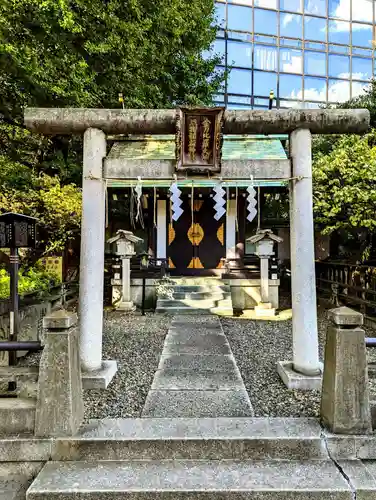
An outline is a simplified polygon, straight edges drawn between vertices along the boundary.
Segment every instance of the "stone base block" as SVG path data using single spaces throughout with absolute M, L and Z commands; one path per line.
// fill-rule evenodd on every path
M 255 306 L 255 311 L 256 317 L 264 317 L 262 318 L 269 317 L 274 317 L 276 313 L 276 312 L 275 308 L 273 308 L 271 303 L 260 303 L 259 305 Z
M 123 311 L 132 312 L 136 310 L 136 306 L 134 305 L 132 301 L 128 302 L 120 302 L 116 308 L 119 311 Z
M 36 402 L 34 399 L 18 398 L 5 398 L 0 400 L 0 434 L 7 435 L 13 435 L 21 433 L 30 433 L 34 432 L 35 420 Z
M 292 367 L 292 362 L 284 361 L 278 361 L 277 364 L 277 371 L 282 380 L 288 389 L 293 390 L 320 390 L 322 383 L 322 375 L 310 376 L 304 375 L 300 373 L 294 371 Z
M 117 371 L 117 364 L 116 360 L 106 360 L 102 362 L 101 369 L 89 372 L 82 371 L 81 379 L 82 378 L 83 389 L 106 389 L 111 382 L 113 378 Z

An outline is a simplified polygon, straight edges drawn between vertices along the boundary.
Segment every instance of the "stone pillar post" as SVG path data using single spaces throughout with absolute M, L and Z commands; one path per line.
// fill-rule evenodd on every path
M 260 256 L 260 269 L 261 287 L 260 285 L 261 291 L 261 302 L 264 303 L 268 303 L 269 301 L 269 258 L 265 256 Z
M 298 129 L 290 134 L 290 153 L 292 164 L 292 177 L 301 177 L 301 180 L 292 180 L 290 186 L 290 234 L 291 256 L 291 269 L 293 344 L 293 369 L 297 372 L 309 376 L 317 376 L 321 371 L 321 366 L 319 361 L 318 346 L 317 315 L 315 270 L 313 211 L 312 182 L 312 167 L 311 134 L 309 130 L 303 129 Z
M 123 302 L 130 302 L 131 300 L 130 276 L 130 258 L 124 257 L 122 259 L 122 284 Z
M 100 370 L 102 363 L 103 297 L 105 224 L 105 185 L 102 174 L 102 165 L 106 152 L 106 137 L 102 130 L 89 128 L 85 131 L 84 138 L 82 209 L 81 244 L 80 275 L 79 310 L 80 318 L 80 356 L 83 369 L 89 371 Z
M 131 299 L 131 293 L 130 270 L 130 257 L 122 257 L 122 299 L 118 306 L 118 310 L 125 311 L 132 311 L 136 309 Z
M 56 311 L 43 319 L 43 326 L 46 330 L 44 335 L 45 343 L 39 368 L 38 391 L 38 396 L 36 408 L 35 429 L 35 435 L 39 437 L 54 437 L 71 436 L 76 433 L 83 420 L 84 414 L 81 374 L 79 356 L 79 331 L 77 327 L 77 314 L 64 311 Z
M 360 327 L 363 323 L 363 315 L 346 307 L 336 308 L 328 312 L 330 324 L 327 330 L 321 405 L 321 419 L 324 425 L 333 433 L 346 434 L 363 434 L 372 432 L 366 347 L 364 330 Z

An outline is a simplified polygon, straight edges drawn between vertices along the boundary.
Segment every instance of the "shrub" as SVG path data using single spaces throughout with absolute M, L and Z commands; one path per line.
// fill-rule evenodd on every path
M 44 270 L 37 267 L 33 267 L 26 270 L 20 269 L 19 274 L 18 290 L 20 296 L 33 292 L 40 292 L 42 293 L 48 291 L 52 286 L 57 285 L 60 281 L 57 275 L 49 273 Z M 10 276 L 6 269 L 0 269 L 0 299 L 7 299 L 10 295 Z

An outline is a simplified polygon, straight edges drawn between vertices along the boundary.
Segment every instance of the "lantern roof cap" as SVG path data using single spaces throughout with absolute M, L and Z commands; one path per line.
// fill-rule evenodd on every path
M 111 244 L 122 239 L 123 239 L 136 243 L 143 241 L 143 239 L 136 236 L 130 231 L 119 229 L 116 233 L 116 235 L 106 241 Z
M 283 238 L 280 237 L 274 234 L 271 229 L 263 229 L 265 230 L 260 230 L 254 235 L 248 238 L 247 239 L 246 241 L 252 244 L 258 243 L 259 241 L 268 239 L 273 241 L 279 243 L 283 241 Z

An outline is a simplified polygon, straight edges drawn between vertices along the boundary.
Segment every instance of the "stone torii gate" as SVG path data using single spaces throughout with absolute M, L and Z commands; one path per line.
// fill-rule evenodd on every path
M 350 133 L 361 134 L 369 128 L 370 119 L 368 110 L 277 110 L 267 111 L 229 110 L 224 112 L 223 134 L 290 134 L 290 214 L 291 270 L 293 321 L 293 363 L 279 365 L 279 372 L 288 387 L 317 388 L 321 371 L 318 350 L 313 216 L 312 199 L 312 171 L 311 134 L 335 134 Z M 25 125 L 32 131 L 45 134 L 84 134 L 83 183 L 83 198 L 80 275 L 80 317 L 81 323 L 80 352 L 83 369 L 87 371 L 101 370 L 102 365 L 103 281 L 105 224 L 105 180 L 103 172 L 103 162 L 106 155 L 106 134 L 174 134 L 176 130 L 176 110 L 94 109 L 56 109 L 26 108 L 25 113 Z M 243 171 L 249 178 L 249 169 Z M 137 175 L 143 175 L 143 171 L 139 170 Z

